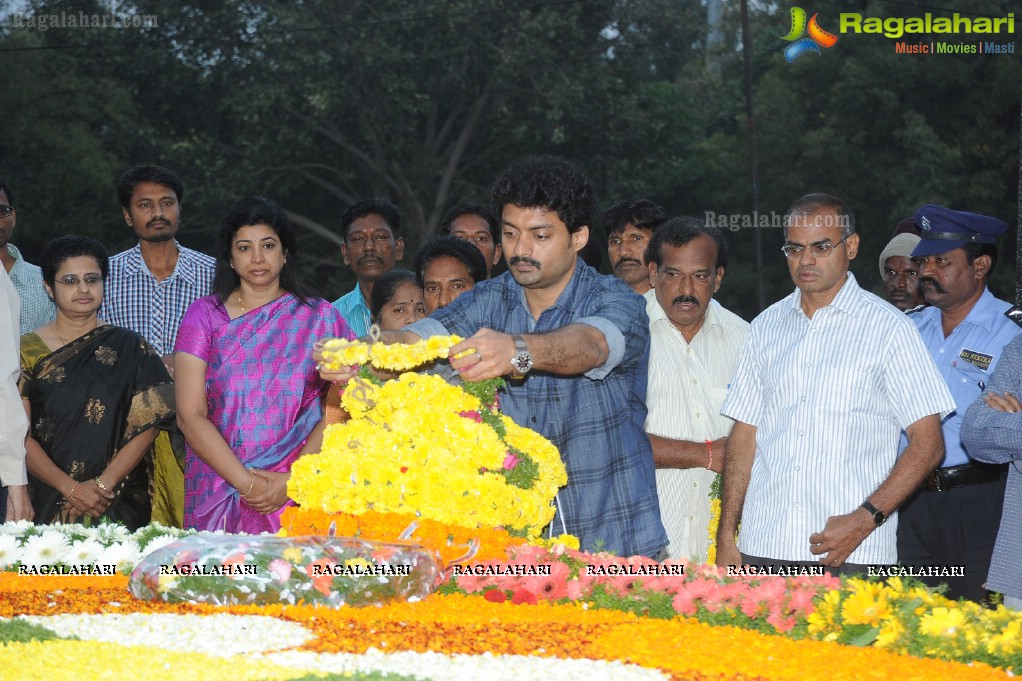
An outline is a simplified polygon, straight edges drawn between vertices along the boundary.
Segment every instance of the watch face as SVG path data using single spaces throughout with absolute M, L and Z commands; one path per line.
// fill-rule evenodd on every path
M 533 364 L 530 355 L 526 352 L 520 352 L 510 361 L 518 374 L 524 374 L 531 370 Z

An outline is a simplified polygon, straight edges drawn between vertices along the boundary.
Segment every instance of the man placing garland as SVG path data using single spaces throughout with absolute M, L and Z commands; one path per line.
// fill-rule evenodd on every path
M 577 256 L 588 241 L 595 205 L 592 187 L 579 169 L 564 159 L 543 156 L 526 158 L 512 165 L 494 184 L 491 203 L 501 221 L 503 253 L 510 271 L 480 283 L 445 307 L 400 331 L 380 334 L 383 341 L 412 343 L 429 336 L 456 334 L 466 339 L 450 349 L 451 365 L 468 382 L 504 376 L 509 383 L 501 398 L 502 411 L 518 423 L 542 434 L 558 447 L 567 469 L 568 483 L 557 496 L 557 511 L 549 531 L 577 535 L 584 551 L 604 550 L 623 555 L 657 556 L 668 542 L 659 511 L 651 446 L 644 430 L 649 331 L 644 301 L 617 278 L 598 274 Z M 352 370 L 321 373 L 329 380 L 347 380 Z

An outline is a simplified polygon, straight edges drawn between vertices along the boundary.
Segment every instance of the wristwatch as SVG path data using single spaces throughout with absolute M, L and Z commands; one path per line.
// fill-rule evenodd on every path
M 867 500 L 860 505 L 860 507 L 866 510 L 871 516 L 875 525 L 879 527 L 886 521 L 887 517 L 883 512 L 879 510 Z
M 534 366 L 533 360 L 522 336 L 516 334 L 511 336 L 514 342 L 516 353 L 512 357 L 510 361 L 512 368 L 511 377 L 517 379 L 524 378 Z

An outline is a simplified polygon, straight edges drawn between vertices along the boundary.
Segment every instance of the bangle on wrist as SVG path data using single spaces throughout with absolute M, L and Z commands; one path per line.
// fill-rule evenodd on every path
M 256 481 L 256 477 L 254 473 L 251 469 L 246 469 L 250 473 L 251 479 L 250 486 L 247 491 L 241 495 L 243 498 L 247 498 L 251 493 L 254 487 Z
M 713 455 L 712 454 L 712 442 L 708 438 L 705 442 L 707 447 L 708 455 L 708 462 L 706 466 L 706 470 L 712 470 Z
M 107 486 L 106 486 L 98 476 L 93 480 L 97 486 L 101 489 L 105 491 L 109 491 Z
M 69 499 L 73 497 L 74 496 L 73 494 L 78 485 L 80 481 L 74 481 L 74 484 L 65 497 L 65 498 Z

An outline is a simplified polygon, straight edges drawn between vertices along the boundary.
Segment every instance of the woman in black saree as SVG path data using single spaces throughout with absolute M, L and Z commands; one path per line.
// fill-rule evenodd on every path
M 31 426 L 26 444 L 30 494 L 37 524 L 81 522 L 100 517 L 118 521 L 133 530 L 150 523 L 151 503 L 147 456 L 157 432 L 156 426 L 174 415 L 174 386 L 160 358 L 141 336 L 127 329 L 105 324 L 97 318 L 108 270 L 107 254 L 100 242 L 82 236 L 64 236 L 49 242 L 41 257 L 44 285 L 56 304 L 56 319 L 51 323 L 21 337 L 22 369 L 20 389 Z

